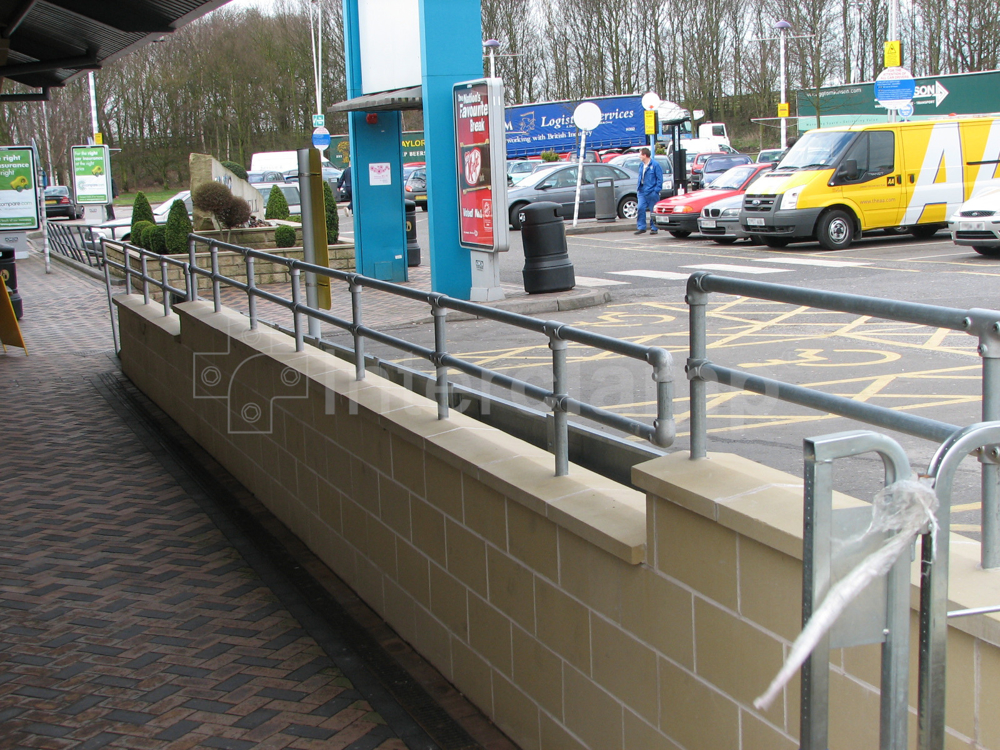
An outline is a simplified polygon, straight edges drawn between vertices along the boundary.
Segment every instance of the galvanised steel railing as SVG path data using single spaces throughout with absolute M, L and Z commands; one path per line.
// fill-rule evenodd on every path
M 554 426 L 553 450 L 557 477 L 569 473 L 569 414 L 645 439 L 659 447 L 670 447 L 676 434 L 673 409 L 673 358 L 667 350 L 629 342 L 576 328 L 557 321 L 548 321 L 342 271 L 191 234 L 187 262 L 121 242 L 113 243 L 123 249 L 124 262 L 108 259 L 105 239 L 100 240 L 105 266 L 123 271 L 127 294 L 138 284 L 148 305 L 151 285 L 162 290 L 164 315 L 171 314 L 172 295 L 192 302 L 199 299 L 199 278 L 210 279 L 215 311 L 221 311 L 221 289 L 223 284 L 246 292 L 251 330 L 258 328 L 257 299 L 264 299 L 292 312 L 296 351 L 304 351 L 308 319 L 322 321 L 353 334 L 357 381 L 365 378 L 365 339 L 381 343 L 431 362 L 435 368 L 435 395 L 439 420 L 449 417 L 449 368 L 547 404 L 552 411 Z M 548 389 L 475 364 L 447 352 L 446 313 L 450 309 L 547 336 L 552 354 L 553 387 Z M 656 416 L 651 424 L 626 417 L 568 395 L 567 350 L 569 341 L 649 363 L 656 386 Z M 366 288 L 429 304 L 434 322 L 434 348 L 429 348 L 363 325 L 362 291 Z M 303 272 L 348 283 L 353 310 L 350 321 L 304 303 L 300 280 Z M 257 260 L 287 268 L 290 276 L 290 298 L 258 287 L 255 282 L 255 264 Z M 243 256 L 247 282 L 224 276 L 219 269 L 219 250 Z M 181 267 L 186 288 L 179 289 L 169 284 L 168 266 Z M 198 245 L 208 246 L 210 268 L 202 268 L 197 263 Z M 159 279 L 148 268 L 150 258 L 158 267 Z
M 690 390 L 690 450 L 692 459 L 705 457 L 707 432 L 707 382 L 714 382 L 926 439 L 942 445 L 961 429 L 955 425 L 759 376 L 716 364 L 707 358 L 707 307 L 709 294 L 715 292 L 960 331 L 979 338 L 978 352 L 982 359 L 982 422 L 1000 421 L 1000 311 L 952 308 L 731 278 L 705 273 L 695 273 L 688 280 L 686 298 L 689 309 L 689 356 L 686 367 Z M 1000 568 L 1000 504 L 998 500 L 998 480 L 1000 476 L 1000 449 L 995 443 L 973 446 L 981 464 L 981 492 L 982 564 L 984 568 Z

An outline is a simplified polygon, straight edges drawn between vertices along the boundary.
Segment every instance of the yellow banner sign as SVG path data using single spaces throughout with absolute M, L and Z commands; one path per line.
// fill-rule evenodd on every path
M 648 136 L 656 133 L 656 113 L 652 110 L 647 110 L 644 112 L 645 124 L 645 132 Z
M 901 67 L 901 42 L 897 40 L 893 41 L 886 41 L 884 44 L 884 67 L 888 68 Z
M 778 104 L 778 110 L 777 110 L 779 118 L 785 118 L 789 117 L 789 104 L 786 102 Z

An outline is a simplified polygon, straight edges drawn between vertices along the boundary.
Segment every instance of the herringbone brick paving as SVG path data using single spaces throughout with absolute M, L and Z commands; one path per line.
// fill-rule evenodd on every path
M 392 749 L 406 747 L 255 574 L 201 510 L 101 397 L 90 379 L 115 369 L 104 288 L 56 265 L 46 277 L 36 256 L 17 265 L 26 314 L 22 324 L 30 357 L 13 348 L 0 357 L 3 426 L 0 465 L 0 748 L 256 748 Z

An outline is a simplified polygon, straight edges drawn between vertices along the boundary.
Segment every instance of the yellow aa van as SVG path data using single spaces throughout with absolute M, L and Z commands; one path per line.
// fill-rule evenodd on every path
M 794 241 L 817 241 L 826 249 L 844 249 L 863 233 L 879 229 L 927 238 L 947 225 L 947 218 L 966 200 L 982 191 L 1000 186 L 1000 117 L 974 117 L 901 123 L 892 123 L 812 130 L 801 137 L 772 172 L 761 177 L 745 193 L 739 220 L 744 230 L 771 247 L 782 247 Z

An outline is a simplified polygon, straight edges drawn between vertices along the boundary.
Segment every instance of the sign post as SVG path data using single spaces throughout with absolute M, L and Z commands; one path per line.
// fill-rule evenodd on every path
M 99 206 L 106 206 L 113 201 L 111 178 L 110 149 L 103 145 L 87 146 L 79 145 L 71 147 L 71 161 L 73 189 L 76 202 L 85 207 L 85 223 L 90 224 L 99 224 L 103 219 L 103 211 L 95 209 Z
M 573 227 L 578 225 L 578 215 L 584 165 L 585 146 L 587 133 L 594 130 L 601 123 L 602 113 L 598 105 L 592 102 L 583 102 L 575 108 L 573 117 L 574 122 L 581 132 L 577 182 L 574 209 Z
M 460 245 L 471 250 L 472 274 L 471 301 L 492 301 L 504 298 L 499 279 L 499 265 L 495 253 L 507 251 L 509 244 L 505 164 L 506 150 L 503 83 L 500 79 L 490 78 L 454 84 L 453 100 L 457 155 L 458 212 Z

